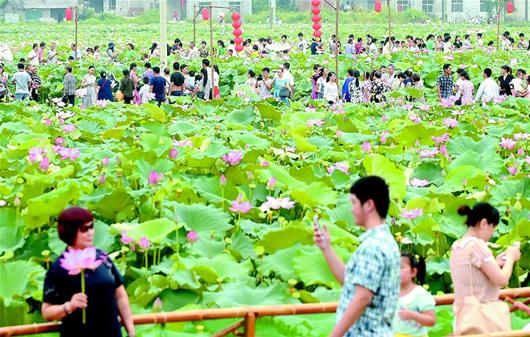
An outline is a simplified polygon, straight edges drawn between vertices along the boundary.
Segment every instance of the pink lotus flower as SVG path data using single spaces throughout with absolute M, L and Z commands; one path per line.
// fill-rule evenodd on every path
M 105 184 L 106 179 L 105 175 L 99 175 L 98 178 L 98 184 L 102 185 Z
M 4 200 L 0 200 L 0 207 L 3 207 L 7 205 L 7 202 Z
M 449 135 L 446 133 L 440 137 L 434 136 L 432 136 L 432 139 L 435 143 L 437 145 L 441 143 L 445 143 L 445 142 L 449 141 Z
M 335 134 L 337 138 L 338 137 L 339 138 L 343 136 L 344 132 L 340 130 L 336 130 Z
M 435 148 L 433 149 L 421 150 L 420 153 L 419 152 L 421 158 L 431 158 L 436 156 L 439 152 L 439 150 Z
M 175 159 L 178 155 L 178 151 L 174 148 L 172 148 L 169 153 L 169 158 L 171 159 Z
M 96 247 L 91 247 L 82 250 L 74 249 L 70 249 L 66 252 L 64 252 L 63 256 L 60 260 L 60 265 L 63 269 L 67 270 L 69 275 L 73 276 L 78 274 L 87 269 L 95 270 L 100 266 L 103 261 L 96 259 Z
M 530 138 L 530 134 L 526 133 L 516 133 L 512 136 L 514 136 L 514 140 L 518 141 L 525 140 L 529 139 Z
M 243 195 L 239 194 L 236 200 L 232 201 L 232 206 L 229 210 L 236 213 L 246 214 L 247 213 L 252 209 L 252 207 L 251 203 L 247 201 L 243 201 Z
M 401 216 L 407 219 L 412 220 L 423 215 L 423 209 L 419 208 L 415 208 L 417 209 L 405 210 L 401 213 Z
M 277 182 L 276 178 L 274 177 L 270 177 L 267 182 L 267 189 L 272 190 L 274 189 Z
M 186 237 L 189 242 L 193 243 L 197 241 L 198 239 L 198 234 L 197 232 L 192 230 L 193 231 L 188 232 Z
M 63 253 L 63 257 L 59 261 L 62 268 L 68 271 L 68 274 L 73 276 L 77 275 L 81 273 L 81 291 L 84 295 L 85 291 L 85 270 L 88 269 L 95 270 L 102 264 L 103 260 L 99 259 L 96 259 L 96 247 L 90 247 L 82 250 L 71 249 Z M 85 324 L 86 322 L 86 310 L 82 308 L 82 323 Z
M 292 201 L 288 198 L 275 198 L 268 196 L 267 197 L 267 201 L 262 204 L 259 208 L 261 212 L 266 212 L 272 209 L 274 210 L 278 210 L 281 208 L 286 209 L 290 209 L 294 207 L 294 202 Z
M 406 104 L 402 106 L 404 107 L 403 108 L 407 111 L 408 111 L 412 110 L 414 106 L 412 105 L 414 104 Z
M 382 132 L 380 137 L 380 141 L 382 144 L 386 144 L 387 140 L 387 136 L 389 135 L 389 132 L 385 130 L 385 131 Z
M 74 148 L 66 148 L 59 145 L 53 147 L 54 152 L 61 156 L 61 160 L 65 160 L 69 159 L 73 161 L 73 160 L 77 159 L 80 155 L 80 151 L 78 149 Z
M 410 180 L 410 185 L 416 187 L 425 187 L 429 185 L 431 181 L 423 179 L 414 178 Z
M 446 99 L 442 98 L 440 102 L 441 107 L 450 108 L 454 106 L 454 101 L 452 99 L 448 98 Z
M 225 186 L 227 182 L 227 178 L 223 175 L 221 175 L 220 178 L 220 184 L 221 186 Z
M 517 142 L 509 138 L 502 138 L 500 144 L 501 147 L 507 150 L 513 150 L 517 144 Z
M 430 110 L 431 106 L 427 104 L 420 104 L 418 108 L 422 111 L 426 111 Z
M 44 172 L 48 170 L 50 163 L 49 164 L 49 159 L 46 157 L 44 157 L 41 161 L 39 166 L 40 170 Z
M 346 162 L 338 162 L 340 163 L 336 163 L 331 166 L 327 168 L 328 173 L 331 174 L 336 170 L 338 170 L 346 174 L 349 174 L 349 170 L 348 163 Z
M 316 112 L 316 108 L 311 106 L 307 107 L 305 109 L 306 112 Z
M 366 153 L 372 152 L 371 151 L 371 146 L 370 142 L 364 142 L 361 146 L 362 151 Z
M 134 240 L 132 237 L 128 236 L 127 231 L 122 231 L 121 234 L 121 238 L 120 240 L 123 244 L 127 245 L 135 241 Z
M 193 144 L 191 140 L 187 139 L 187 140 L 178 141 L 174 141 L 174 143 L 173 144 L 178 147 L 193 147 Z
M 320 119 L 308 119 L 306 123 L 307 126 L 311 127 L 315 126 L 320 127 L 324 125 L 324 121 Z
M 43 125 L 44 123 L 47 127 L 48 126 L 52 125 L 52 120 L 48 118 L 44 119 L 43 119 L 42 123 L 43 121 Z
M 45 149 L 41 148 L 38 148 L 34 147 L 29 150 L 28 161 L 33 164 L 38 162 L 42 161 L 42 160 L 46 154 L 46 153 Z
M 445 118 L 443 121 L 443 123 L 446 127 L 451 128 L 455 128 L 457 126 L 458 122 L 456 119 L 450 118 Z
M 507 169 L 510 174 L 511 175 L 513 176 L 517 174 L 518 170 L 516 166 L 510 166 L 508 167 L 507 168 Z
M 241 161 L 243 157 L 243 153 L 240 151 L 233 150 L 235 151 L 230 151 L 229 153 L 224 155 L 222 158 L 226 163 L 232 166 L 238 165 Z
M 150 243 L 147 237 L 143 236 L 142 236 L 139 241 L 139 247 L 144 250 L 145 250 L 149 249 Z
M 264 160 L 264 162 L 263 160 L 260 164 L 261 167 L 269 167 L 270 165 L 270 163 L 269 162 Z
M 60 137 L 57 137 L 55 140 L 55 144 L 57 145 L 61 145 L 65 143 L 65 142 L 64 138 Z
M 441 145 L 439 149 L 440 153 L 441 154 L 447 158 L 449 158 L 448 152 L 446 146 L 447 145 Z
M 102 159 L 101 162 L 102 166 L 104 167 L 108 166 L 109 162 L 109 158 L 107 157 L 106 157 Z
M 159 173 L 155 171 L 152 171 L 149 175 L 148 179 L 148 183 L 151 185 L 155 185 L 159 183 L 163 178 L 164 177 L 163 173 Z
M 421 117 L 420 117 L 417 115 L 413 113 L 410 113 L 408 116 L 409 120 L 410 120 L 416 124 L 420 124 L 422 121 Z
M 76 126 L 72 124 L 68 124 L 63 127 L 63 131 L 66 133 L 68 133 L 72 132 L 76 130 Z
M 530 165 L 530 156 L 528 156 L 525 158 L 525 162 L 529 165 Z

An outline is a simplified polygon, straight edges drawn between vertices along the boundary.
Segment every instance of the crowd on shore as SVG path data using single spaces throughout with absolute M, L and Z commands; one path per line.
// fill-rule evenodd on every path
M 104 53 L 99 46 L 89 47 L 82 52 L 75 44 L 70 46 L 71 51 L 68 56 L 60 53 L 57 44 L 51 43 L 48 51 L 46 43 L 34 44 L 27 57 L 19 60 L 17 73 L 10 75 L 6 73 L 4 64 L 0 62 L 0 102 L 12 98 L 19 100 L 30 99 L 38 101 L 40 97 L 39 89 L 44 84 L 38 72 L 41 65 L 63 65 L 65 69 L 63 98 L 54 100 L 63 104 L 76 104 L 76 97 L 81 98 L 81 106 L 88 107 L 99 101 L 123 101 L 127 104 L 141 104 L 153 101 L 159 104 L 172 102 L 172 98 L 185 95 L 207 100 L 220 98 L 220 71 L 218 65 L 210 66 L 211 49 L 203 40 L 198 48 L 192 41 L 186 48 L 180 39 L 175 39 L 173 45 L 168 45 L 168 55 L 177 60 L 171 65 L 172 69 L 153 66 L 160 56 L 160 46 L 155 42 L 137 62 L 133 62 L 117 76 L 103 69 L 97 70 L 91 65 L 79 84 L 73 71 L 79 66 L 82 70 L 82 61 L 96 62 L 101 67 L 105 68 L 106 63 L 117 64 L 120 54 L 114 43 L 110 43 Z M 350 35 L 344 48 L 333 35 L 326 46 L 316 37 L 310 45 L 300 32 L 296 41 L 289 41 L 285 34 L 277 44 L 271 38 L 261 38 L 254 44 L 250 38 L 243 42 L 243 52 L 235 52 L 233 40 L 226 44 L 220 39 L 214 50 L 216 58 L 247 57 L 251 59 L 263 57 L 273 57 L 281 60 L 279 68 L 248 69 L 245 84 L 261 98 L 275 97 L 288 105 L 297 90 L 288 55 L 294 51 L 316 54 L 337 52 L 354 57 L 360 54 L 372 55 L 389 52 L 441 52 L 448 53 L 463 52 L 474 48 L 493 53 L 494 42 L 485 43 L 482 33 L 478 33 L 472 43 L 470 34 L 452 37 L 448 34 L 437 36 L 430 34 L 425 38 L 408 36 L 403 40 L 397 40 L 393 37 L 380 43 L 369 34 L 364 38 Z M 295 79 L 301 81 L 308 80 L 312 83 L 311 99 L 323 99 L 331 104 L 339 102 L 366 103 L 384 103 L 389 101 L 389 92 L 409 88 L 417 89 L 419 94 L 406 100 L 423 100 L 425 86 L 421 74 L 410 69 L 398 69 L 392 64 L 382 65 L 367 72 L 351 69 L 347 71 L 346 78 L 341 78 L 326 66 L 315 64 L 310 79 Z M 459 66 L 454 76 L 451 64 L 445 64 L 436 84 L 438 97 L 443 104 L 469 105 L 476 103 L 499 102 L 508 96 L 530 98 L 530 77 L 523 68 L 514 70 L 508 65 L 502 66 L 497 77 L 491 68 L 483 68 L 483 82 L 475 89 L 466 65 Z M 501 46 L 503 50 L 517 49 L 530 51 L 530 44 L 522 32 L 516 41 L 508 31 L 502 35 Z M 200 69 L 191 69 L 187 63 L 195 63 L 195 59 L 203 59 Z M 137 49 L 132 43 L 127 43 L 124 52 Z

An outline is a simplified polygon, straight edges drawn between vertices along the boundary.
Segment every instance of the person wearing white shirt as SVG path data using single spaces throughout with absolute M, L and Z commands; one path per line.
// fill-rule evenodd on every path
M 290 63 L 286 62 L 285 62 L 282 67 L 283 69 L 283 77 L 288 80 L 290 86 L 291 92 L 294 92 L 295 82 L 294 77 L 290 71 Z
M 492 72 L 491 68 L 486 68 L 483 73 L 484 81 L 480 85 L 476 96 L 475 101 L 478 102 L 482 99 L 483 105 L 491 101 L 499 96 L 499 87 L 497 83 L 491 78 Z
M 37 52 L 38 48 L 38 44 L 34 43 L 33 46 L 32 50 L 29 52 L 28 57 L 29 60 L 31 65 L 37 66 L 39 65 L 39 61 Z
M 141 98 L 141 102 L 142 104 L 149 103 L 150 100 L 152 95 L 150 92 L 149 78 L 148 77 L 144 77 L 143 80 L 144 85 L 140 88 L 139 93 L 139 94 Z
M 331 104 L 333 104 L 337 102 L 339 98 L 338 90 L 337 77 L 335 73 L 334 72 L 330 72 L 327 77 L 327 81 L 324 85 L 324 100 L 325 100 Z
M 298 41 L 297 46 L 299 50 L 305 54 L 306 54 L 307 50 L 309 46 L 308 42 L 304 39 L 304 35 L 303 33 L 299 33 L 298 36 Z
M 521 69 L 518 69 L 516 73 L 516 77 L 510 82 L 510 86 L 512 87 L 512 95 L 516 97 L 524 97 L 526 93 L 526 91 L 524 87 L 526 74 L 525 70 Z

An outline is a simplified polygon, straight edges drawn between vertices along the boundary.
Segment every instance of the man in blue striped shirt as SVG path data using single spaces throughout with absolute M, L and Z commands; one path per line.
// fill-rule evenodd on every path
M 315 223 L 314 238 L 316 243 L 322 251 L 327 262 L 334 276 L 343 287 L 337 312 L 337 322 L 330 337 L 393 337 L 392 322 L 396 310 L 400 287 L 400 252 L 389 227 L 385 222 L 390 202 L 388 186 L 382 178 L 375 176 L 368 176 L 360 179 L 354 183 L 350 189 L 353 215 L 357 224 L 367 230 L 360 237 L 361 244 L 353 254 L 346 266 L 337 255 L 331 246 L 329 232 L 325 225 L 321 230 Z

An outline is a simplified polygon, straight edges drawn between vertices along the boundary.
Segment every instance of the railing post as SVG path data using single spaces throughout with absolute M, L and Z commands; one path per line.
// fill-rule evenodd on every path
M 249 312 L 246 317 L 245 320 L 245 329 L 244 336 L 247 337 L 255 337 L 255 326 L 256 316 L 254 312 Z

